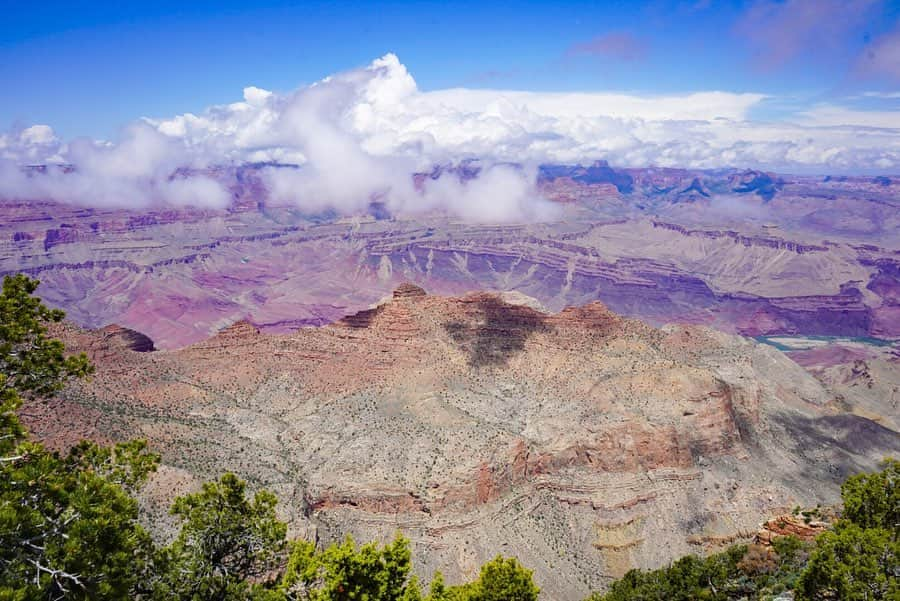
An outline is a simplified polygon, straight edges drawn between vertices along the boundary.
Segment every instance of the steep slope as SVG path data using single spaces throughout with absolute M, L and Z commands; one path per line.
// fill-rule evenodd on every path
M 73 347 L 87 349 L 99 366 L 94 380 L 76 385 L 55 403 L 65 410 L 66 421 L 28 418 L 33 432 L 50 441 L 70 438 L 73 431 L 100 431 L 110 439 L 147 436 L 167 464 L 148 495 L 148 515 L 162 520 L 161 504 L 176 491 L 229 469 L 277 492 L 295 531 L 329 541 L 351 533 L 362 539 L 390 537 L 399 529 L 412 539 L 424 576 L 439 568 L 451 581 L 469 575 L 496 552 L 515 555 L 531 568 L 547 599 L 578 599 L 634 566 L 655 567 L 685 553 L 706 550 L 754 534 L 766 518 L 795 506 L 835 502 L 841 478 L 900 450 L 898 433 L 860 416 L 837 413 L 832 393 L 776 349 L 704 328 L 671 326 L 660 329 L 615 315 L 598 302 L 548 315 L 531 307 L 527 298 L 478 293 L 456 298 L 433 296 L 413 285 L 403 285 L 385 302 L 324 327 L 304 329 L 288 335 L 265 335 L 248 322 L 235 323 L 207 341 L 176 351 L 141 353 L 97 342 L 95 333 L 70 329 L 62 332 Z
M 838 401 L 846 411 L 861 415 L 896 431 L 900 431 L 900 348 L 895 344 L 891 346 L 875 346 L 843 341 L 789 353 L 790 357 L 803 366 L 813 375 L 836 393 Z
M 696 323 L 747 335 L 780 334 L 900 337 L 900 182 L 882 179 L 789 177 L 755 172 L 710 172 L 674 169 L 616 169 L 600 161 L 592 166 L 543 166 L 538 181 L 539 192 L 559 207 L 558 219 L 551 223 L 484 225 L 458 222 L 439 214 L 387 215 L 384 208 L 340 219 L 332 213 L 307 215 L 295 207 L 270 206 L 257 166 L 215 168 L 205 175 L 216 177 L 232 191 L 232 205 L 219 211 L 159 206 L 131 210 L 0 199 L 0 275 L 23 272 L 42 280 L 41 296 L 85 328 L 117 323 L 149 335 L 159 348 L 169 349 L 204 340 L 233 321 L 246 318 L 268 332 L 285 332 L 302 326 L 328 323 L 371 304 L 407 279 L 445 295 L 477 290 L 517 291 L 533 297 L 552 310 L 599 300 L 618 313 L 655 323 Z M 465 181 L 478 177 L 477 162 L 416 175 L 417 181 L 449 170 Z

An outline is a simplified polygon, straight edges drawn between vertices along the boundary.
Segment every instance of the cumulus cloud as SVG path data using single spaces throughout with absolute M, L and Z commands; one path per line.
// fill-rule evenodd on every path
M 536 193 L 534 166 L 543 163 L 583 163 L 602 158 L 622 167 L 663 166 L 694 168 L 749 167 L 796 172 L 845 172 L 900 168 L 900 113 L 848 110 L 835 105 L 820 105 L 796 114 L 790 121 L 758 122 L 750 117 L 766 95 L 715 91 L 659 96 L 641 96 L 619 93 L 547 93 L 501 90 L 450 89 L 422 92 L 398 57 L 388 54 L 365 67 L 340 73 L 285 95 L 253 87 L 243 89 L 243 100 L 165 119 L 144 119 L 128 128 L 115 144 L 84 140 L 62 144 L 46 125 L 0 135 L 0 159 L 7 161 L 0 182 L 0 195 L 57 199 L 96 205 L 144 205 L 161 202 L 219 207 L 228 203 L 228 193 L 216 180 L 201 175 L 177 176 L 186 166 L 201 174 L 205 166 L 250 162 L 290 164 L 297 167 L 264 169 L 272 203 L 293 204 L 312 213 L 327 210 L 348 214 L 366 210 L 375 201 L 396 214 L 438 210 L 465 219 L 488 221 L 543 219 L 550 208 Z M 465 181 L 450 174 L 415 185 L 411 174 L 468 159 L 481 160 L 480 177 Z M 9 165 L 50 161 L 74 164 L 72 173 L 52 170 L 42 177 L 26 176 Z
M 375 85 L 366 81 L 365 73 L 354 71 L 339 75 L 294 93 L 282 104 L 271 133 L 260 135 L 271 140 L 278 148 L 295 147 L 303 154 L 303 168 L 294 171 L 274 170 L 268 174 L 271 188 L 276 200 L 287 200 L 287 194 L 292 195 L 296 202 L 319 208 L 332 208 L 342 212 L 354 212 L 365 208 L 373 198 L 382 197 L 398 202 L 413 194 L 412 173 L 415 165 L 402 157 L 395 157 L 390 154 L 376 155 L 366 151 L 350 123 L 356 112 L 356 120 L 368 119 L 369 115 L 360 115 L 373 103 L 394 104 L 403 93 L 403 85 L 415 85 L 410 81 L 390 81 L 385 85 L 377 85 L 378 73 L 374 75 Z
M 17 135 L 20 146 L 25 133 L 37 142 L 24 145 L 24 150 L 11 151 L 0 164 L 0 197 L 54 200 L 92 206 L 113 207 L 139 207 L 162 203 L 220 208 L 226 206 L 230 197 L 222 185 L 207 177 L 196 175 L 189 178 L 175 175 L 178 169 L 196 164 L 196 160 L 185 150 L 185 146 L 144 123 L 136 123 L 126 129 L 117 143 L 105 143 L 81 138 L 62 147 L 49 128 L 37 130 L 33 127 Z M 51 163 L 47 169 L 40 171 L 22 171 L 23 157 L 30 162 Z M 39 156 L 42 149 L 52 156 Z M 66 166 L 52 164 L 66 162 Z
M 0 134 L 0 161 L 14 161 L 20 163 L 48 162 L 61 162 L 62 160 L 58 153 L 60 142 L 50 126 L 39 124 L 17 131 Z
M 694 168 L 755 167 L 786 171 L 866 170 L 875 165 L 900 165 L 895 114 L 844 113 L 848 120 L 840 124 L 837 112 L 826 122 L 823 113 L 800 112 L 789 122 L 756 122 L 749 115 L 767 96 L 760 94 L 713 91 L 673 95 L 643 96 L 620 93 L 553 93 L 459 88 L 422 92 L 397 56 L 387 54 L 367 67 L 339 74 L 289 95 L 262 94 L 255 104 L 246 101 L 210 109 L 200 116 L 186 115 L 154 122 L 161 131 L 173 131 L 190 146 L 207 147 L 213 154 L 244 160 L 291 162 L 307 167 L 307 175 L 283 175 L 315 186 L 320 197 L 342 194 L 334 185 L 351 188 L 359 181 L 371 180 L 374 193 L 390 187 L 399 198 L 410 193 L 390 176 L 399 171 L 428 168 L 433 164 L 472 158 L 498 162 L 537 163 L 572 163 L 604 158 L 614 164 L 637 167 L 653 165 Z M 356 195 L 356 203 L 368 202 Z

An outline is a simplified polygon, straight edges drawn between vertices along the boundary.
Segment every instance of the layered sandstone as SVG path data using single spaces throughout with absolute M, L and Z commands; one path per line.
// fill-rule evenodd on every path
M 776 349 L 702 327 L 670 326 L 660 329 L 615 314 L 599 302 L 546 314 L 519 296 L 511 304 L 498 294 L 476 293 L 458 297 L 433 296 L 414 285 L 402 285 L 385 302 L 324 327 L 303 329 L 289 335 L 266 335 L 247 322 L 236 323 L 208 340 L 177 351 L 136 352 L 100 333 L 72 330 L 62 332 L 74 349 L 86 350 L 98 365 L 93 380 L 76 384 L 54 403 L 66 411 L 66 423 L 51 419 L 52 411 L 25 415 L 33 432 L 51 442 L 98 431 L 111 439 L 143 436 L 163 454 L 165 467 L 148 500 L 148 515 L 162 519 L 166 490 L 185 490 L 228 469 L 278 493 L 281 511 L 297 533 L 329 542 L 350 533 L 362 540 L 390 538 L 398 529 L 411 538 L 423 577 L 440 568 L 451 582 L 472 576 L 484 561 L 499 553 L 515 555 L 531 568 L 547 599 L 579 599 L 635 566 L 656 567 L 684 553 L 712 550 L 729 541 L 752 537 L 761 522 L 790 508 L 836 502 L 839 483 L 847 474 L 874 466 L 883 455 L 900 452 L 898 433 L 859 416 L 842 413 L 831 391 Z
M 100 208 L 0 199 L 0 275 L 23 272 L 42 280 L 41 295 L 49 303 L 64 309 L 76 324 L 96 328 L 113 322 L 145 333 L 165 350 L 204 340 L 232 322 L 245 319 L 266 332 L 280 332 L 332 322 L 384 298 L 399 282 L 410 281 L 445 295 L 486 289 L 521 293 L 554 311 L 599 300 L 618 313 L 660 325 L 671 322 L 700 324 L 747 335 L 787 334 L 900 337 L 900 182 L 891 179 L 790 177 L 752 171 L 716 172 L 676 169 L 618 169 L 599 161 L 589 166 L 544 166 L 539 170 L 538 190 L 560 210 L 554 223 L 465 224 L 437 214 L 389 215 L 382 204 L 347 218 L 305 214 L 289 207 L 271 206 L 257 166 L 217 167 L 203 172 L 231 189 L 232 205 L 220 210 L 155 206 L 140 209 Z M 467 181 L 479 176 L 477 161 L 415 175 L 416 182 L 445 175 Z
M 765 545 L 771 545 L 772 541 L 780 537 L 790 536 L 795 537 L 805 542 L 810 542 L 827 529 L 829 524 L 819 519 L 804 518 L 793 514 L 786 514 L 770 519 L 764 523 L 755 537 L 757 543 Z

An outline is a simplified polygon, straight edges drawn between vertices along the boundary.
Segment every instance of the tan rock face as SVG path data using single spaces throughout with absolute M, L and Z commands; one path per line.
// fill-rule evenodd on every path
M 205 342 L 177 351 L 142 353 L 96 344 L 96 333 L 65 331 L 74 348 L 84 348 L 98 364 L 95 378 L 72 387 L 57 404 L 72 408 L 64 425 L 43 415 L 29 424 L 33 431 L 51 441 L 100 430 L 110 439 L 146 436 L 171 468 L 203 480 L 229 469 L 279 494 L 282 513 L 295 530 L 328 542 L 350 533 L 361 539 L 388 538 L 399 530 L 411 538 L 423 577 L 440 568 L 451 581 L 472 575 L 480 564 L 498 553 L 517 556 L 534 571 L 547 599 L 580 599 L 632 566 L 654 567 L 682 555 L 753 535 L 764 520 L 793 506 L 835 502 L 842 477 L 900 450 L 897 434 L 860 416 L 836 414 L 831 392 L 775 349 L 703 328 L 674 326 L 658 329 L 616 315 L 597 302 L 551 315 L 485 292 L 452 299 L 428 295 L 418 287 L 404 284 L 387 302 L 325 327 L 304 329 L 288 335 L 264 335 L 248 324 L 235 324 Z

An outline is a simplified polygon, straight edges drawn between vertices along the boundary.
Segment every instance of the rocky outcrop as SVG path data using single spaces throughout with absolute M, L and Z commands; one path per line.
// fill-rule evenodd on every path
M 693 178 L 688 186 L 678 192 L 677 196 L 697 196 L 709 199 L 710 195 L 703 187 L 699 178 Z
M 63 244 L 68 244 L 76 242 L 79 238 L 79 234 L 74 225 L 68 224 L 63 224 L 59 229 L 48 229 L 45 234 L 43 247 L 46 252 L 56 246 Z
M 748 170 L 741 173 L 733 175 L 729 178 L 729 183 L 731 187 L 732 191 L 739 193 L 754 193 L 767 201 L 771 201 L 775 194 L 783 187 L 784 182 L 771 174 L 752 170 Z
M 792 536 L 806 542 L 810 542 L 827 529 L 829 524 L 818 519 L 807 518 L 791 514 L 786 514 L 771 519 L 764 523 L 755 537 L 755 543 L 766 545 L 770 545 L 774 539 L 786 536 Z
M 226 346 L 242 345 L 251 343 L 254 338 L 260 334 L 259 328 L 247 320 L 240 320 L 219 331 L 214 338 L 199 344 L 198 347 L 211 347 L 216 348 Z
M 233 324 L 206 341 L 178 350 L 141 353 L 118 349 L 103 332 L 63 331 L 72 351 L 87 349 L 98 369 L 90 382 L 75 382 L 57 402 L 65 411 L 65 425 L 39 411 L 25 410 L 31 432 L 50 443 L 97 430 L 110 440 L 132 438 L 137 431 L 162 453 L 165 466 L 200 481 L 230 470 L 274 491 L 282 501 L 279 509 L 297 531 L 312 532 L 324 543 L 351 534 L 362 540 L 389 538 L 399 529 L 413 540 L 418 573 L 427 578 L 437 568 L 455 582 L 498 553 L 514 555 L 533 570 L 548 599 L 580 599 L 631 567 L 658 567 L 681 555 L 752 538 L 760 523 L 796 505 L 806 507 L 836 502 L 842 478 L 900 451 L 900 434 L 865 418 L 838 414 L 832 392 L 775 349 L 702 327 L 670 326 L 660 329 L 618 315 L 596 302 L 551 313 L 483 291 L 452 297 L 427 294 L 418 286 L 404 283 L 379 304 L 331 325 L 268 336 L 246 321 Z
M 627 194 L 633 191 L 634 178 L 624 170 L 618 170 L 611 168 L 608 162 L 603 160 L 598 160 L 586 168 L 580 165 L 572 167 L 568 166 L 548 165 L 540 166 L 539 176 L 542 180 L 551 181 L 561 178 L 566 178 L 571 181 L 589 185 L 604 184 L 612 184 L 620 193 Z
M 746 236 L 734 231 L 724 231 L 701 229 L 692 229 L 676 224 L 654 221 L 652 226 L 678 232 L 685 236 L 699 237 L 711 239 L 727 238 L 747 247 L 758 246 L 781 250 L 787 250 L 800 254 L 812 252 L 827 252 L 829 247 L 821 245 L 807 245 L 788 240 L 758 236 Z
M 410 283 L 403 283 L 393 290 L 392 296 L 394 300 L 421 297 L 426 296 L 426 291 L 420 287 Z
M 112 324 L 98 331 L 105 341 L 133 352 L 150 352 L 155 350 L 154 341 L 147 336 L 134 330 L 120 326 L 116 324 Z

